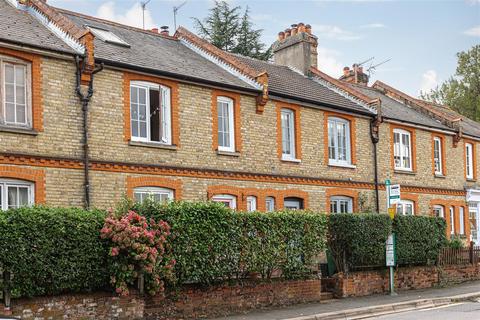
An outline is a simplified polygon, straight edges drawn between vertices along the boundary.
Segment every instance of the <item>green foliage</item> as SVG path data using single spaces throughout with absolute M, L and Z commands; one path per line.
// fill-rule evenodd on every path
M 355 267 L 366 266 L 380 266 L 385 264 L 385 243 L 392 230 L 390 217 L 386 215 L 372 214 L 333 214 L 329 216 L 329 222 L 328 227 L 329 231 L 328 240 L 328 245 L 338 271 L 346 271 Z
M 465 248 L 465 245 L 461 238 L 458 236 L 453 236 L 449 239 L 451 240 L 447 240 L 446 246 L 453 249 L 460 249 Z
M 480 45 L 475 45 L 470 50 L 457 53 L 458 62 L 455 75 L 430 92 L 422 92 L 421 97 L 426 100 L 436 103 L 448 106 L 465 116 L 476 121 L 480 121 Z
M 106 245 L 100 238 L 100 233 L 105 215 L 104 211 L 86 211 L 79 209 L 49 208 L 42 207 L 30 207 L 0 212 L 0 267 L 13 274 L 12 285 L 12 291 L 15 296 L 27 296 L 56 294 L 64 292 L 74 292 L 94 290 L 108 286 L 108 274 L 106 267 L 108 252 Z
M 171 227 L 172 236 L 171 245 L 174 259 L 176 260 L 175 271 L 178 284 L 191 283 L 209 284 L 216 281 L 241 278 L 251 273 L 258 273 L 265 278 L 270 277 L 274 270 L 280 270 L 285 278 L 296 278 L 306 276 L 316 256 L 325 249 L 326 229 L 326 216 L 308 212 L 290 211 L 270 213 L 248 212 L 242 213 L 232 211 L 217 203 L 174 202 L 162 205 L 147 201 L 142 204 L 135 204 L 134 210 L 145 216 L 166 221 Z
M 446 245 L 446 237 L 445 233 L 446 227 L 445 220 L 442 218 L 423 216 L 396 216 L 393 222 L 393 230 L 396 235 L 396 242 L 398 265 L 423 265 L 433 263 L 437 259 L 440 249 Z
M 255 30 L 249 16 L 249 8 L 247 7 L 241 18 L 239 11 L 242 9 L 238 6 L 234 7 L 230 7 L 229 3 L 225 1 L 215 1 L 214 7 L 210 9 L 210 14 L 202 21 L 197 18 L 192 18 L 195 26 L 200 35 L 215 46 L 223 50 L 258 59 L 267 60 L 271 57 L 271 49 L 265 50 L 265 45 L 260 40 L 263 30 L 259 29 Z

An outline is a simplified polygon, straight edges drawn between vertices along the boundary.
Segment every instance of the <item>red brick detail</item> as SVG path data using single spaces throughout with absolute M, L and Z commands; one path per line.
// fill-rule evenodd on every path
M 326 212 L 331 213 L 330 210 L 330 198 L 333 196 L 344 196 L 352 198 L 353 206 L 353 210 L 354 214 L 359 212 L 358 203 L 358 196 L 359 192 L 356 190 L 340 188 L 328 188 L 325 193 L 326 199 Z
M 123 77 L 124 114 L 124 141 L 131 141 L 131 130 L 130 107 L 130 83 L 133 81 L 144 81 L 166 86 L 171 89 L 170 95 L 171 99 L 171 109 L 172 131 L 172 145 L 180 146 L 180 137 L 179 114 L 179 102 L 178 83 L 173 81 L 157 77 L 127 72 L 124 72 Z
M 296 159 L 302 159 L 301 134 L 301 107 L 297 105 L 280 102 L 276 102 L 277 114 L 277 151 L 279 159 L 282 159 L 282 138 L 281 115 L 281 109 L 291 109 L 294 113 L 294 119 L 295 125 L 294 123 L 295 133 L 295 153 Z
M 281 210 L 284 209 L 284 202 L 285 198 L 292 197 L 298 198 L 303 200 L 303 209 L 308 209 L 309 207 L 309 193 L 301 190 L 292 189 L 288 189 L 290 190 L 278 191 L 278 196 L 276 200 L 278 200 L 276 202 L 277 210 Z
M 212 90 L 211 96 L 212 130 L 212 149 L 217 152 L 218 148 L 218 118 L 217 99 L 222 96 L 229 98 L 233 100 L 234 122 L 235 148 L 235 152 L 241 152 L 242 147 L 241 126 L 241 98 L 240 94 L 226 91 L 216 90 Z
M 32 99 L 31 103 L 32 107 L 32 128 L 35 130 L 40 132 L 43 131 L 43 98 L 42 91 L 41 64 L 41 57 L 37 55 L 5 48 L 0 48 L 0 54 L 3 54 L 24 60 L 31 65 L 31 87 Z
M 395 169 L 394 156 L 394 129 L 401 129 L 406 131 L 410 133 L 411 137 L 411 146 L 412 168 L 412 172 L 416 172 L 416 129 L 412 127 L 401 125 L 394 124 L 390 124 L 390 129 L 391 133 L 390 136 L 391 158 L 391 165 L 392 169 Z
M 0 178 L 6 178 L 22 180 L 28 181 L 34 183 L 35 204 L 44 204 L 46 200 L 45 199 L 45 174 L 44 170 L 38 170 L 15 166 L 6 166 L 0 165 Z
M 133 198 L 133 193 L 135 188 L 140 187 L 157 187 L 170 189 L 174 191 L 174 200 L 182 200 L 182 184 L 181 180 L 175 179 L 171 179 L 152 176 L 132 177 L 128 175 L 126 182 L 126 189 L 127 197 Z
M 329 163 L 329 146 L 328 125 L 328 121 L 329 117 L 334 117 L 343 119 L 348 121 L 350 125 L 350 131 L 351 159 L 352 165 L 356 165 L 356 118 L 352 116 L 344 114 L 331 112 L 324 112 L 324 144 L 325 164 L 328 165 Z
M 455 225 L 454 231 L 457 235 L 459 231 L 459 207 L 464 207 L 464 219 L 465 227 L 464 225 L 466 239 L 470 239 L 470 227 L 468 209 L 468 204 L 464 201 L 456 201 L 440 199 L 434 199 L 430 201 L 430 215 L 434 216 L 433 215 L 433 207 L 438 204 L 444 208 L 444 216 L 446 223 L 446 230 L 445 230 L 447 238 L 451 238 L 451 231 L 450 233 L 451 228 L 450 217 L 450 207 L 454 207 L 454 211 L 455 217 L 454 221 Z
M 209 186 L 207 189 L 207 199 L 210 200 L 215 196 L 218 195 L 224 195 L 222 194 L 234 196 L 236 198 L 236 202 L 237 210 L 245 211 L 246 209 L 246 204 L 245 200 L 243 196 L 243 189 L 232 186 L 228 186 L 223 185 L 219 186 Z

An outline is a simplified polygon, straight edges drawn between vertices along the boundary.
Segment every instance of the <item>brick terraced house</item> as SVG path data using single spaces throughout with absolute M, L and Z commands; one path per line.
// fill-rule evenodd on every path
M 317 40 L 309 25 L 299 24 L 280 33 L 274 45 L 274 62 L 265 62 L 223 52 L 182 27 L 172 35 L 165 29 L 143 30 L 52 7 L 43 0 L 0 0 L 0 196 L 1 210 L 35 203 L 62 206 L 111 207 L 125 195 L 140 201 L 146 197 L 164 201 L 170 199 L 219 201 L 239 210 L 310 209 L 334 213 L 386 211 L 385 178 L 402 185 L 402 202 L 396 207 L 399 214 L 439 215 L 446 218 L 449 233 L 478 241 L 480 192 L 476 182 L 479 163 L 480 124 L 460 116 L 447 107 L 429 104 L 379 82 L 368 87 L 368 77 L 360 67 L 346 68 L 340 79 L 331 78 L 317 69 Z

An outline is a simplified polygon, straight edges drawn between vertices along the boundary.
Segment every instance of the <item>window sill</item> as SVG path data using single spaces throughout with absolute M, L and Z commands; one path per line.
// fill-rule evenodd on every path
M 468 182 L 476 182 L 476 179 L 468 178 L 465 180 Z
M 0 132 L 4 132 L 22 134 L 36 136 L 38 135 L 38 132 L 36 130 L 28 128 L 16 127 L 12 127 L 1 125 L 0 126 Z
M 446 179 L 446 176 L 442 174 L 435 174 L 434 177 L 437 178 Z
M 348 164 L 337 163 L 333 162 L 329 162 L 328 165 L 330 167 L 346 168 L 349 169 L 355 169 L 357 168 L 356 165 Z
M 287 158 L 283 158 L 282 156 L 281 161 L 284 162 L 297 163 L 301 163 L 301 160 L 299 159 Z
M 177 146 L 175 145 L 168 145 L 160 143 L 152 142 L 147 142 L 133 141 L 129 141 L 129 145 L 132 146 L 144 147 L 161 149 L 172 150 L 177 150 Z
M 239 152 L 225 151 L 218 150 L 216 151 L 217 155 L 225 156 L 240 157 L 240 153 Z
M 394 169 L 394 173 L 399 174 L 412 175 L 416 175 L 416 172 L 410 170 Z

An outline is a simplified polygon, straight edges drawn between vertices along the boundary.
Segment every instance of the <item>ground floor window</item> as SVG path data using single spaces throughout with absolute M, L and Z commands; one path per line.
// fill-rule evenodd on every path
M 433 210 L 434 216 L 442 218 L 444 218 L 444 207 L 440 205 L 435 205 L 433 208 Z
M 397 215 L 413 215 L 415 214 L 414 209 L 415 206 L 413 201 L 405 200 L 403 200 L 396 204 L 396 211 Z
M 5 210 L 17 208 L 24 206 L 31 205 L 34 203 L 34 197 L 33 184 L 29 182 L 20 180 L 6 179 L 0 179 L 0 209 Z
M 294 197 L 288 197 L 284 199 L 284 208 L 287 210 L 298 210 L 303 209 L 303 199 Z
M 352 213 L 353 211 L 353 199 L 349 197 L 343 196 L 332 196 L 330 199 L 330 213 Z
M 211 200 L 215 202 L 218 202 L 223 204 L 227 207 L 231 209 L 236 209 L 236 197 L 231 195 L 221 194 L 223 195 L 217 195 L 213 196 Z
M 257 198 L 254 196 L 247 196 L 247 211 L 252 212 L 257 210 Z
M 134 189 L 134 199 L 138 202 L 144 202 L 147 198 L 157 202 L 165 202 L 174 199 L 174 191 L 170 189 L 157 187 L 139 187 Z
M 450 207 L 450 233 L 453 235 L 455 232 L 455 226 L 454 211 L 454 207 Z
M 478 230 L 477 211 L 477 202 L 469 202 L 469 220 L 471 233 L 471 237 L 472 241 L 475 241 L 478 245 Z
M 266 197 L 265 207 L 267 212 L 271 212 L 275 210 L 275 199 L 272 197 Z

